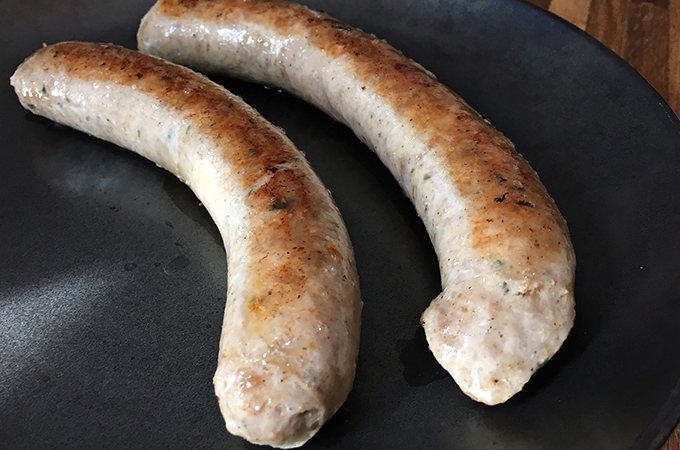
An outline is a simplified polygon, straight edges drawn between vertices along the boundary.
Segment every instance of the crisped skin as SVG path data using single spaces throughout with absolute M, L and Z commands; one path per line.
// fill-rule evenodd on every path
M 439 259 L 444 290 L 421 316 L 431 350 L 468 396 L 490 405 L 504 402 L 521 389 L 535 371 L 557 351 L 573 326 L 575 256 L 564 220 L 536 174 L 505 137 L 488 124 L 456 94 L 436 80 L 433 75 L 383 41 L 306 7 L 274 0 L 159 0 L 143 20 L 137 37 L 140 50 L 209 72 L 233 76 L 284 89 L 310 102 L 348 126 L 383 160 L 414 204 L 428 230 Z
M 298 446 L 307 441 L 344 402 L 352 386 L 358 350 L 361 303 L 353 252 L 347 231 L 332 198 L 300 152 L 283 134 L 237 97 L 193 71 L 159 59 L 110 45 L 66 42 L 40 49 L 18 68 L 11 81 L 23 106 L 35 113 L 137 152 L 179 177 L 189 185 L 213 217 L 223 237 L 228 259 L 228 292 L 217 370 L 213 384 L 229 431 L 253 442 L 286 448 Z

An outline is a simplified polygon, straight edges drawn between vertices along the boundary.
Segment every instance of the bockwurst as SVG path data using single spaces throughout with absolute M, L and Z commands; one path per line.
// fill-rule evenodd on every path
M 236 96 L 193 71 L 159 59 L 111 45 L 67 42 L 41 48 L 19 66 L 11 81 L 23 106 L 32 112 L 132 150 L 175 174 L 195 192 L 215 221 L 223 237 L 228 260 L 228 292 L 216 374 L 214 380 L 215 389 L 228 430 L 253 442 L 285 448 L 303 445 L 344 402 L 352 386 L 358 350 L 361 302 L 353 252 L 347 231 L 333 200 L 300 151 L 278 130 Z
M 299 5 L 279 1 L 243 0 L 159 0 L 143 19 L 138 34 L 138 49 L 210 73 L 223 74 L 280 88 L 310 102 L 347 126 L 381 158 L 414 204 L 429 233 L 439 260 L 443 290 L 421 317 L 431 351 L 469 397 L 488 404 L 503 403 L 524 386 L 534 372 L 556 353 L 572 327 L 575 313 L 573 292 L 575 256 L 565 221 L 536 174 L 507 138 L 484 121 L 472 108 L 425 69 L 379 39 L 332 18 Z

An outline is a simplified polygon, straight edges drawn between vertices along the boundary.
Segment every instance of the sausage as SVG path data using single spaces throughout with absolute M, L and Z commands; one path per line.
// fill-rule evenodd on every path
M 228 288 L 217 370 L 214 379 L 215 390 L 229 431 L 256 443 L 286 448 L 297 447 L 309 439 L 346 399 L 353 383 L 358 350 L 361 302 L 353 251 L 346 229 L 335 203 L 300 151 L 284 135 L 238 97 L 195 72 L 160 59 L 112 45 L 66 42 L 42 48 L 21 64 L 10 80 L 23 106 L 30 111 L 134 151 L 176 175 L 189 186 L 211 214 L 222 234 L 227 255 Z
M 555 354 L 571 330 L 575 314 L 574 295 L 575 256 L 565 221 L 536 174 L 507 138 L 484 121 L 473 109 L 432 74 L 382 40 L 303 6 L 278 1 L 242 0 L 159 0 L 143 19 L 138 32 L 138 49 L 205 71 L 237 77 L 283 89 L 311 103 L 346 125 L 381 158 L 412 202 L 426 226 L 439 261 L 443 291 L 424 312 L 421 319 L 431 351 L 467 395 L 489 405 L 505 402 L 523 387 L 535 371 Z

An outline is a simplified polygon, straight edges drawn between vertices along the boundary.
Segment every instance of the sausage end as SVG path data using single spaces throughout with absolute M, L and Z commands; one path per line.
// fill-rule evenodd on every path
M 229 432 L 242 437 L 253 443 L 280 448 L 297 448 L 314 436 L 330 415 L 315 391 L 297 377 L 276 366 L 264 364 L 259 368 L 250 364 L 239 370 L 227 369 L 225 364 L 218 367 L 214 380 L 215 391 Z

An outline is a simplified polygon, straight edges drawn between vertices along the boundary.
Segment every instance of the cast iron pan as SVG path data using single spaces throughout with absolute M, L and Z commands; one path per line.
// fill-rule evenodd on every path
M 308 4 L 382 37 L 434 72 L 513 141 L 539 174 L 569 223 L 577 255 L 577 319 L 565 346 L 518 395 L 502 406 L 488 407 L 469 400 L 429 355 L 418 317 L 441 287 L 436 259 L 422 223 L 390 174 L 350 131 L 309 106 L 281 92 L 225 79 L 217 79 L 289 133 L 331 190 L 348 225 L 355 248 L 364 302 L 361 349 L 355 386 L 346 404 L 306 448 L 612 449 L 660 447 L 680 416 L 680 276 L 678 173 L 680 166 L 680 122 L 642 78 L 612 53 L 571 26 L 527 4 L 509 0 L 444 1 L 310 0 Z M 247 448 L 251 444 L 227 434 L 211 387 L 227 283 L 224 250 L 215 225 L 189 189 L 169 174 L 129 152 L 30 115 L 21 108 L 7 80 L 18 64 L 42 44 L 71 39 L 114 42 L 134 49 L 137 24 L 153 1 L 92 1 L 4 0 L 0 8 L 2 139 L 0 151 L 0 448 Z

